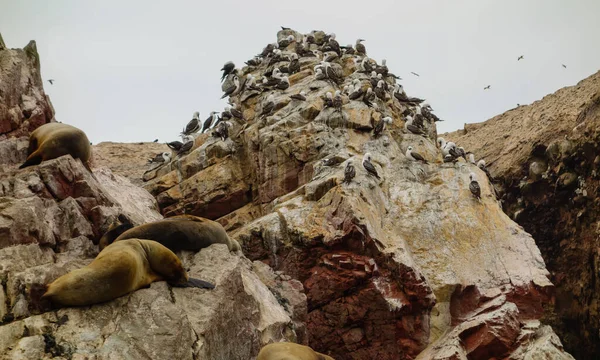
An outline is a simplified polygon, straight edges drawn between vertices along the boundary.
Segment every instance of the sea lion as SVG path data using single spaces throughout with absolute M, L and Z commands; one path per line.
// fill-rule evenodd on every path
M 170 250 L 156 241 L 137 239 L 131 239 L 114 243 L 102 250 L 92 262 L 83 268 L 71 271 L 50 283 L 42 296 L 42 300 L 48 300 L 55 306 L 85 306 L 109 301 L 144 287 L 149 286 L 152 282 L 165 280 L 173 286 L 190 287 L 215 288 L 213 284 L 197 279 L 189 278 L 179 258 Z
M 335 360 L 334 358 L 317 352 L 307 346 L 297 344 L 289 342 L 279 342 L 277 343 L 272 343 L 265 346 L 261 349 L 256 360 Z
M 81 130 L 70 125 L 59 123 L 48 123 L 39 127 L 30 134 L 27 160 L 18 168 L 23 168 L 34 165 L 37 165 L 44 161 L 51 160 L 69 154 L 75 159 L 80 159 L 86 168 L 91 172 L 89 165 L 89 161 L 91 154 L 91 148 L 90 143 L 85 133 Z
M 122 226 L 123 232 L 119 233 L 119 227 L 117 226 L 103 235 L 99 242 L 100 250 L 113 242 L 133 238 L 139 238 L 157 241 L 173 251 L 184 250 L 188 250 L 197 251 L 201 249 L 217 243 L 226 244 L 230 251 L 242 250 L 239 244 L 236 240 L 230 238 L 222 226 L 217 222 L 207 219 L 190 215 L 179 215 L 152 222 L 137 226 L 127 230 Z

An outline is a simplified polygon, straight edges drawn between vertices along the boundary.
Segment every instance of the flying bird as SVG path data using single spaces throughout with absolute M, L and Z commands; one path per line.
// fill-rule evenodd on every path
M 372 157 L 370 153 L 366 153 L 363 158 L 362 164 L 365 169 L 368 173 L 370 175 L 374 176 L 378 179 L 380 179 L 376 169 L 372 163 L 371 164 L 371 159 Z
M 519 56 L 517 60 L 520 61 L 520 60 L 525 58 L 524 57 L 522 54 L 521 56 Z
M 562 65 L 563 68 L 567 68 L 567 66 L 563 64 Z
M 348 162 L 345 168 L 344 173 L 344 182 L 346 183 L 350 183 L 351 181 L 355 176 L 355 169 L 351 162 Z
M 52 85 L 54 84 L 52 83 L 56 80 L 52 79 L 48 79 L 47 81 Z
M 484 90 L 490 89 L 491 85 L 488 85 L 484 87 Z
M 414 72 L 411 72 L 411 74 L 416 75 L 414 76 L 420 77 L 420 75 Z

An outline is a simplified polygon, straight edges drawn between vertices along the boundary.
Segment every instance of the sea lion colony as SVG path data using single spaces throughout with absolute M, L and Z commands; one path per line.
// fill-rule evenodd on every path
M 291 85 L 288 76 L 301 70 L 299 59 L 305 57 L 315 57 L 323 61 L 313 68 L 314 79 L 341 89 L 324 96 L 325 108 L 329 107 L 343 115 L 343 104 L 349 101 L 360 101 L 379 112 L 390 101 L 406 106 L 404 132 L 420 135 L 429 141 L 427 134 L 435 122 L 441 120 L 433 114 L 431 106 L 421 99 L 407 96 L 400 84 L 395 84 L 398 77 L 390 73 L 384 61 L 380 65 L 366 55 L 366 50 L 360 38 L 355 45 L 340 46 L 333 33 L 318 37 L 315 30 L 299 39 L 290 34 L 278 43 L 268 44 L 259 55 L 246 62 L 248 66 L 241 71 L 230 61 L 222 67 L 223 97 L 229 97 L 230 105 L 219 115 L 214 110 L 202 125 L 197 111 L 181 134 L 184 142 L 174 141 L 166 144 L 176 154 L 161 153 L 148 162 L 162 167 L 191 150 L 195 142 L 194 133 L 214 129 L 211 136 L 226 142 L 231 119 L 245 126 L 246 120 L 239 104 L 233 102 L 233 96 L 248 92 L 250 96 L 257 96 L 266 91 L 284 91 Z M 239 243 L 230 238 L 219 223 L 190 215 L 182 215 L 136 226 L 121 216 L 100 239 L 101 252 L 88 266 L 65 274 L 47 285 L 41 298 L 49 301 L 55 306 L 83 306 L 109 301 L 144 287 L 155 281 L 166 281 L 173 286 L 213 288 L 211 283 L 189 277 L 174 251 L 185 250 L 197 251 L 215 243 L 226 244 L 231 251 L 241 250 Z M 65 155 L 81 160 L 88 170 L 91 153 L 90 142 L 84 132 L 72 126 L 60 123 L 50 123 L 41 126 L 31 133 L 27 159 L 20 169 Z M 261 360 L 292 359 L 332 359 L 305 346 L 289 343 L 278 343 L 265 346 L 257 357 Z M 445 163 L 456 163 L 461 157 L 474 164 L 474 156 L 452 143 L 439 138 L 437 143 Z M 343 86 L 345 80 L 338 63 L 341 56 L 353 56 L 356 67 L 355 75 L 348 85 Z M 373 126 L 373 137 L 379 137 L 394 120 L 381 112 L 381 121 Z M 362 168 L 367 174 L 380 179 L 370 153 L 363 156 Z M 262 104 L 261 118 L 271 116 L 275 109 L 275 99 L 272 92 Z M 428 164 L 426 159 L 409 146 L 406 155 L 408 160 Z M 344 184 L 351 182 L 356 171 L 350 159 L 346 164 Z M 481 195 L 475 176 L 471 174 L 469 188 L 478 200 Z M 311 87 L 290 96 L 292 101 L 306 101 L 306 94 L 315 89 Z M 248 72 L 264 67 L 263 77 L 258 81 Z M 478 166 L 485 171 L 485 162 L 480 161 Z

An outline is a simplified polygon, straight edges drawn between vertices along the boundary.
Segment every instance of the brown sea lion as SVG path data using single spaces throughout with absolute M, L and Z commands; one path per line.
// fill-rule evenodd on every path
M 334 358 L 317 352 L 311 349 L 310 347 L 289 342 L 279 342 L 277 343 L 272 343 L 265 346 L 260 351 L 256 360 L 335 360 Z
M 48 123 L 39 127 L 30 134 L 27 160 L 19 167 L 22 168 L 42 163 L 41 162 L 53 159 L 69 154 L 75 159 L 80 159 L 86 168 L 91 172 L 89 166 L 89 162 L 91 154 L 91 145 L 85 133 L 81 130 L 73 126 L 61 123 Z
M 99 243 L 101 249 L 110 244 L 117 241 L 133 238 L 139 238 L 157 241 L 173 251 L 184 250 L 188 250 L 197 251 L 201 249 L 217 243 L 226 244 L 230 251 L 236 251 L 242 249 L 236 240 L 230 238 L 222 226 L 217 222 L 207 219 L 190 215 L 179 215 L 153 222 L 137 226 L 127 230 L 123 226 L 121 229 L 126 230 L 119 234 L 119 227 L 117 227 L 103 235 Z
M 42 296 L 42 300 L 49 300 L 55 307 L 72 306 L 85 306 L 109 301 L 144 287 L 149 286 L 152 282 L 165 280 L 173 286 L 214 288 L 213 284 L 197 279 L 189 279 L 179 258 L 169 249 L 155 241 L 138 239 L 131 239 L 118 242 L 106 247 L 91 263 L 84 267 L 70 272 L 58 278 L 48 285 L 46 291 Z

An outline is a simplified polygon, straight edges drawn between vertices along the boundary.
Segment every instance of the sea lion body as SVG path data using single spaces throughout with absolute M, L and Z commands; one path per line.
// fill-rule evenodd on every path
M 276 343 L 272 343 L 265 346 L 260 351 L 256 360 L 336 360 L 331 357 L 317 352 L 306 346 L 288 342 L 280 342 Z
M 226 244 L 232 252 L 242 249 L 236 240 L 230 238 L 222 226 L 217 222 L 207 219 L 189 215 L 180 215 L 137 226 L 123 232 L 115 238 L 114 237 L 117 233 L 114 231 L 107 232 L 100 240 L 100 249 L 111 243 L 132 238 L 139 238 L 157 241 L 168 248 L 173 251 L 186 250 L 197 251 L 216 243 Z
M 88 163 L 91 156 L 91 148 L 89 140 L 83 131 L 73 126 L 61 123 L 48 123 L 39 127 L 30 134 L 27 160 L 19 167 L 22 168 L 40 164 L 41 162 L 53 159 L 69 154 L 75 159 L 80 159 L 86 168 L 91 171 Z
M 87 266 L 70 272 L 60 277 L 51 283 L 42 297 L 51 301 L 53 305 L 64 306 L 84 306 L 109 301 L 144 287 L 149 286 L 152 282 L 165 280 L 172 284 L 184 285 L 188 280 L 188 276 L 180 260 L 174 253 L 164 246 L 154 241 L 135 239 L 130 239 L 112 244 L 101 251 L 95 259 Z

